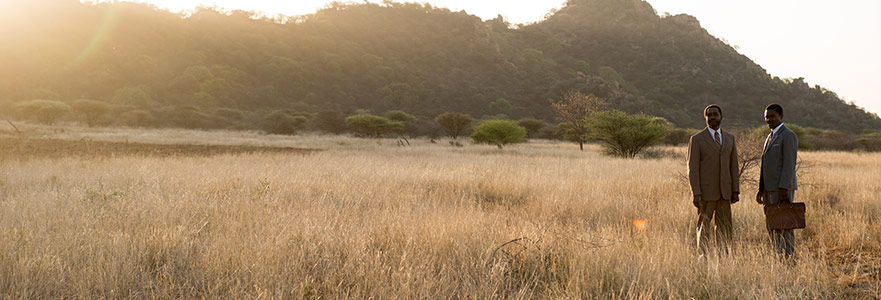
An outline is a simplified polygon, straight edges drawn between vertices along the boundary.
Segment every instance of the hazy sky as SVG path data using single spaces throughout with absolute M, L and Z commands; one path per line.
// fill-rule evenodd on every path
M 875 77 L 881 73 L 881 0 L 737 0 L 647 0 L 660 13 L 668 12 L 672 14 L 686 13 L 695 16 L 710 33 L 738 47 L 740 52 L 757 62 L 772 75 L 782 77 L 803 77 L 811 85 L 817 84 L 835 92 L 841 97 L 873 112 L 881 114 L 881 80 Z M 481 0 L 428 0 L 432 5 L 465 11 L 486 19 L 502 14 L 512 23 L 523 23 L 539 21 L 551 10 L 562 6 L 563 0 L 536 1 Z M 314 12 L 332 1 L 318 0 L 146 0 L 158 6 L 176 11 L 192 8 L 200 4 L 225 8 L 264 12 L 268 14 L 300 15 Z

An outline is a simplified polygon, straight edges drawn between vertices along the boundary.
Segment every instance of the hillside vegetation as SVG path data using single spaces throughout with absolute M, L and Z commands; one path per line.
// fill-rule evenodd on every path
M 778 102 L 787 108 L 787 121 L 806 126 L 858 134 L 867 129 L 881 129 L 878 117 L 840 99 L 835 93 L 818 86 L 810 87 L 801 79 L 780 79 L 773 76 L 721 40 L 708 34 L 693 16 L 659 16 L 648 3 L 638 0 L 573 0 L 535 24 L 511 25 L 501 17 L 485 21 L 467 13 L 413 3 L 335 4 L 306 16 L 267 18 L 249 12 L 202 8 L 183 16 L 147 5 L 123 2 L 83 4 L 76 0 L 36 0 L 5 3 L 6 16 L 0 20 L 2 54 L 0 61 L 0 114 L 13 115 L 15 103 L 37 99 L 70 102 L 86 98 L 114 105 L 100 124 L 206 128 L 259 128 L 260 119 L 276 110 L 310 118 L 321 112 L 348 115 L 360 108 L 375 111 L 402 110 L 428 120 L 447 110 L 481 116 L 554 120 L 549 101 L 574 90 L 607 98 L 614 109 L 663 117 L 681 128 L 702 127 L 701 109 L 710 102 L 724 106 L 727 125 L 748 128 L 762 123 L 759 114 L 767 103 Z

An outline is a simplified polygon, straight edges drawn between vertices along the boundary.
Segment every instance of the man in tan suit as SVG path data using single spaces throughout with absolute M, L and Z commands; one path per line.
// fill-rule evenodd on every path
M 732 224 L 731 205 L 739 201 L 739 172 L 737 150 L 734 135 L 721 130 L 722 112 L 718 105 L 713 104 L 706 107 L 704 111 L 707 128 L 690 137 L 687 159 L 688 175 L 693 196 L 693 205 L 698 209 L 699 219 L 697 230 L 698 245 L 702 252 L 706 252 L 710 231 L 716 231 L 717 238 L 726 244 L 730 241 L 732 234 Z M 710 225 L 715 215 L 715 228 Z

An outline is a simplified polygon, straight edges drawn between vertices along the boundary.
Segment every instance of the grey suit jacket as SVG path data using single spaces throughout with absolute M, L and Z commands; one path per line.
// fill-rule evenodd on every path
M 782 124 L 777 133 L 773 135 L 765 147 L 762 158 L 761 164 L 760 189 L 766 192 L 776 191 L 781 188 L 787 189 L 793 191 L 797 189 L 796 165 L 798 140 L 796 134 Z
M 693 195 L 700 195 L 703 201 L 714 201 L 722 199 L 731 200 L 734 192 L 739 194 L 739 169 L 735 136 L 722 130 L 722 145 L 717 144 L 707 128 L 692 136 L 689 141 L 687 159 L 688 176 Z

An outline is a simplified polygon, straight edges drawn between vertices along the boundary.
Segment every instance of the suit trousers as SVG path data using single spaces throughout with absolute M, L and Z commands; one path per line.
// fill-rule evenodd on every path
M 795 253 L 795 247 L 794 230 L 789 229 L 787 230 L 769 230 L 769 235 L 771 242 L 778 254 L 780 254 L 787 258 L 792 257 Z M 763 202 L 765 205 L 770 204 L 775 204 L 780 202 L 778 191 L 769 192 L 765 191 L 763 195 Z M 794 201 L 794 191 L 790 190 L 789 195 L 790 201 Z
M 727 245 L 730 241 L 732 237 L 733 226 L 732 223 L 731 204 L 730 200 L 720 199 L 716 201 L 701 201 L 699 205 L 699 219 L 697 227 L 697 242 L 700 250 L 705 253 L 709 245 L 711 232 L 715 232 L 716 244 L 727 250 Z M 711 226 L 711 222 L 715 216 L 715 226 Z

